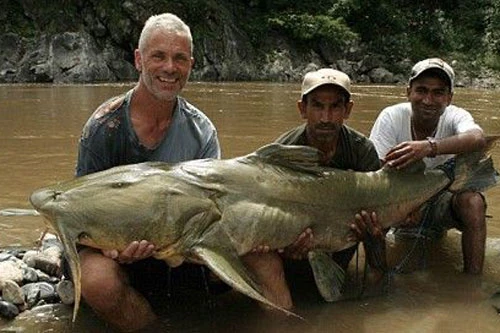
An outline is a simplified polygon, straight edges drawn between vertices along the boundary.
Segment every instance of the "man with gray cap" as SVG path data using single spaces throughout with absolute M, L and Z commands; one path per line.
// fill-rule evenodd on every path
M 373 171 L 380 168 L 380 161 L 373 145 L 366 136 L 343 124 L 349 117 L 353 107 L 353 102 L 351 98 L 350 79 L 345 73 L 329 68 L 323 68 L 306 74 L 302 83 L 301 98 L 297 102 L 298 110 L 305 123 L 281 135 L 275 142 L 288 145 L 305 145 L 314 147 L 322 152 L 322 165 L 345 170 L 349 169 L 357 171 Z M 376 250 L 366 249 L 369 263 L 371 267 L 375 268 L 377 273 L 381 273 L 386 267 L 384 235 L 378 226 L 372 228 L 371 215 L 364 211 L 354 217 L 352 225 L 353 233 L 353 240 L 368 240 Z M 281 259 L 274 253 L 266 253 L 268 259 L 257 264 L 267 263 L 267 270 L 264 274 L 275 277 L 271 279 L 262 276 L 261 280 L 271 281 L 275 290 L 279 290 L 283 300 L 289 299 L 288 303 L 291 305 L 291 300 L 284 277 Z M 299 238 L 294 245 L 284 249 L 282 255 L 286 258 L 299 259 L 304 258 L 308 251 L 308 242 L 313 236 L 310 230 L 306 230 Z M 340 268 L 345 271 L 357 247 L 353 247 L 333 254 L 333 258 Z M 264 270 L 254 267 L 254 271 L 261 275 Z M 343 286 L 337 286 L 340 294 Z
M 373 126 L 370 137 L 374 143 L 379 156 L 383 163 L 398 169 L 403 168 L 416 161 L 423 160 L 428 168 L 432 168 L 444 162 L 455 154 L 477 150 L 484 148 L 486 143 L 482 129 L 477 125 L 469 112 L 451 104 L 453 95 L 454 71 L 446 62 L 438 58 L 430 58 L 418 62 L 412 69 L 407 90 L 407 102 L 387 107 L 380 113 Z M 456 228 L 462 231 L 462 248 L 465 273 L 481 274 L 483 266 L 486 234 L 485 213 L 486 206 L 484 197 L 480 192 L 465 191 L 455 194 L 446 191 L 433 202 L 424 207 L 405 222 L 403 226 L 413 226 L 417 225 L 428 233 L 443 234 L 447 229 Z

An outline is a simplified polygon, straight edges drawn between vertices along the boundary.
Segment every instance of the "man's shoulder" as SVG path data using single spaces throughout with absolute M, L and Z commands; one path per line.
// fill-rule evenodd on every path
M 410 113 L 411 111 L 411 103 L 409 102 L 403 102 L 401 103 L 394 104 L 388 106 L 383 109 L 382 108 L 381 114 L 385 114 L 383 113 L 389 114 L 400 115 L 405 112 Z
M 447 115 L 453 116 L 456 115 L 471 115 L 471 113 L 463 108 L 461 107 L 459 107 L 453 104 L 449 104 L 445 109 L 444 114 Z
M 121 120 L 115 118 L 119 117 L 120 111 L 125 102 L 127 97 L 127 93 L 125 93 L 120 95 L 113 97 L 107 100 L 98 107 L 92 114 L 84 126 L 82 132 L 82 138 L 84 139 L 97 133 L 103 130 L 108 133 L 108 129 L 116 129 L 120 126 Z
M 343 125 L 344 132 L 347 137 L 352 141 L 355 143 L 364 145 L 368 143 L 368 144 L 372 144 L 368 137 L 364 134 L 353 128 L 346 125 Z
M 200 109 L 189 102 L 184 98 L 179 96 L 178 99 L 179 107 L 179 111 L 184 114 L 186 118 L 190 119 L 196 122 L 204 123 L 211 127 L 215 127 L 214 126 L 212 122 L 208 116 L 202 111 Z
M 92 116 L 93 119 L 98 119 L 103 117 L 120 109 L 123 104 L 124 104 L 127 94 L 128 93 L 123 93 L 123 94 L 116 96 L 113 97 L 107 100 L 98 107 L 94 112 Z
M 298 144 L 305 144 L 305 124 L 302 124 L 285 132 L 278 137 L 275 141 L 275 142 L 283 144 L 291 145 Z
M 366 171 L 377 170 L 380 166 L 380 161 L 373 142 L 364 134 L 348 126 L 343 125 L 342 136 L 344 142 L 343 144 L 344 154 L 347 154 L 349 163 L 348 168 L 350 168 L 359 171 Z

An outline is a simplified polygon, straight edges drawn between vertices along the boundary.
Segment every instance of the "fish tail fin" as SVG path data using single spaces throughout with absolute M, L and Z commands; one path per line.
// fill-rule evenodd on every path
M 500 138 L 500 136 L 488 136 L 486 139 L 487 143 L 485 148 L 479 151 L 458 154 L 443 165 L 441 167 L 446 173 L 450 175 L 449 171 L 453 169 L 454 179 L 449 188 L 450 191 L 457 191 L 465 189 L 480 191 L 483 191 L 491 187 L 496 185 L 498 181 L 499 173 L 495 170 L 491 156 L 489 153 L 494 146 L 496 141 Z

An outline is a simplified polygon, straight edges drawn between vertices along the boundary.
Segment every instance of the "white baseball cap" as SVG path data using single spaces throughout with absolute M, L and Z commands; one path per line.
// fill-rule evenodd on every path
M 332 84 L 341 87 L 350 96 L 351 95 L 350 88 L 351 81 L 347 74 L 340 71 L 329 68 L 324 68 L 316 71 L 308 72 L 305 76 L 302 83 L 301 96 L 302 98 L 309 93 L 320 86 L 328 84 Z

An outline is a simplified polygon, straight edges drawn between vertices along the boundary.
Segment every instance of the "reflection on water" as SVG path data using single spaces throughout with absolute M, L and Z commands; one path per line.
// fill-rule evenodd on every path
M 170 332 L 194 331 L 199 332 L 238 330 L 244 332 L 321 332 L 326 331 L 351 332 L 386 332 L 389 328 L 402 332 L 481 331 L 490 332 L 500 330 L 500 320 L 488 300 L 500 281 L 499 262 L 500 240 L 500 187 L 488 190 L 489 212 L 488 233 L 490 240 L 484 277 L 480 279 L 472 279 L 460 274 L 461 256 L 458 236 L 452 230 L 444 240 L 428 248 L 427 268 L 407 274 L 396 274 L 388 294 L 333 304 L 325 304 L 318 299 L 315 290 L 309 286 L 297 287 L 294 293 L 298 313 L 306 318 L 305 323 L 295 319 L 273 318 L 263 313 L 251 300 L 231 292 L 212 301 L 211 306 L 195 297 L 166 308 L 162 326 Z M 93 110 L 106 99 L 130 88 L 133 84 L 75 86 L 21 85 L 0 85 L 0 208 L 30 208 L 27 198 L 35 188 L 73 177 L 77 143 L 81 128 Z M 223 154 L 227 158 L 246 154 L 273 140 L 280 134 L 302 122 L 295 106 L 299 93 L 299 84 L 250 83 L 190 83 L 183 94 L 207 114 L 218 128 Z M 354 86 L 354 110 L 347 124 L 368 135 L 375 117 L 384 106 L 405 100 L 405 89 L 400 86 Z M 469 110 L 488 134 L 500 134 L 500 120 L 497 114 L 500 104 L 500 92 L 486 90 L 456 89 L 454 103 Z M 68 326 L 69 312 L 67 308 L 52 310 L 60 320 L 39 316 L 37 321 L 21 317 L 13 323 L 27 331 L 52 331 L 103 332 L 110 331 L 84 306 L 74 327 Z M 0 217 L 0 246 L 31 246 L 43 230 L 43 223 L 40 217 Z M 398 242 L 390 249 L 395 263 L 406 253 Z M 493 155 L 496 165 L 500 165 L 500 149 L 494 148 Z M 0 320 L 0 332 L 10 324 Z

